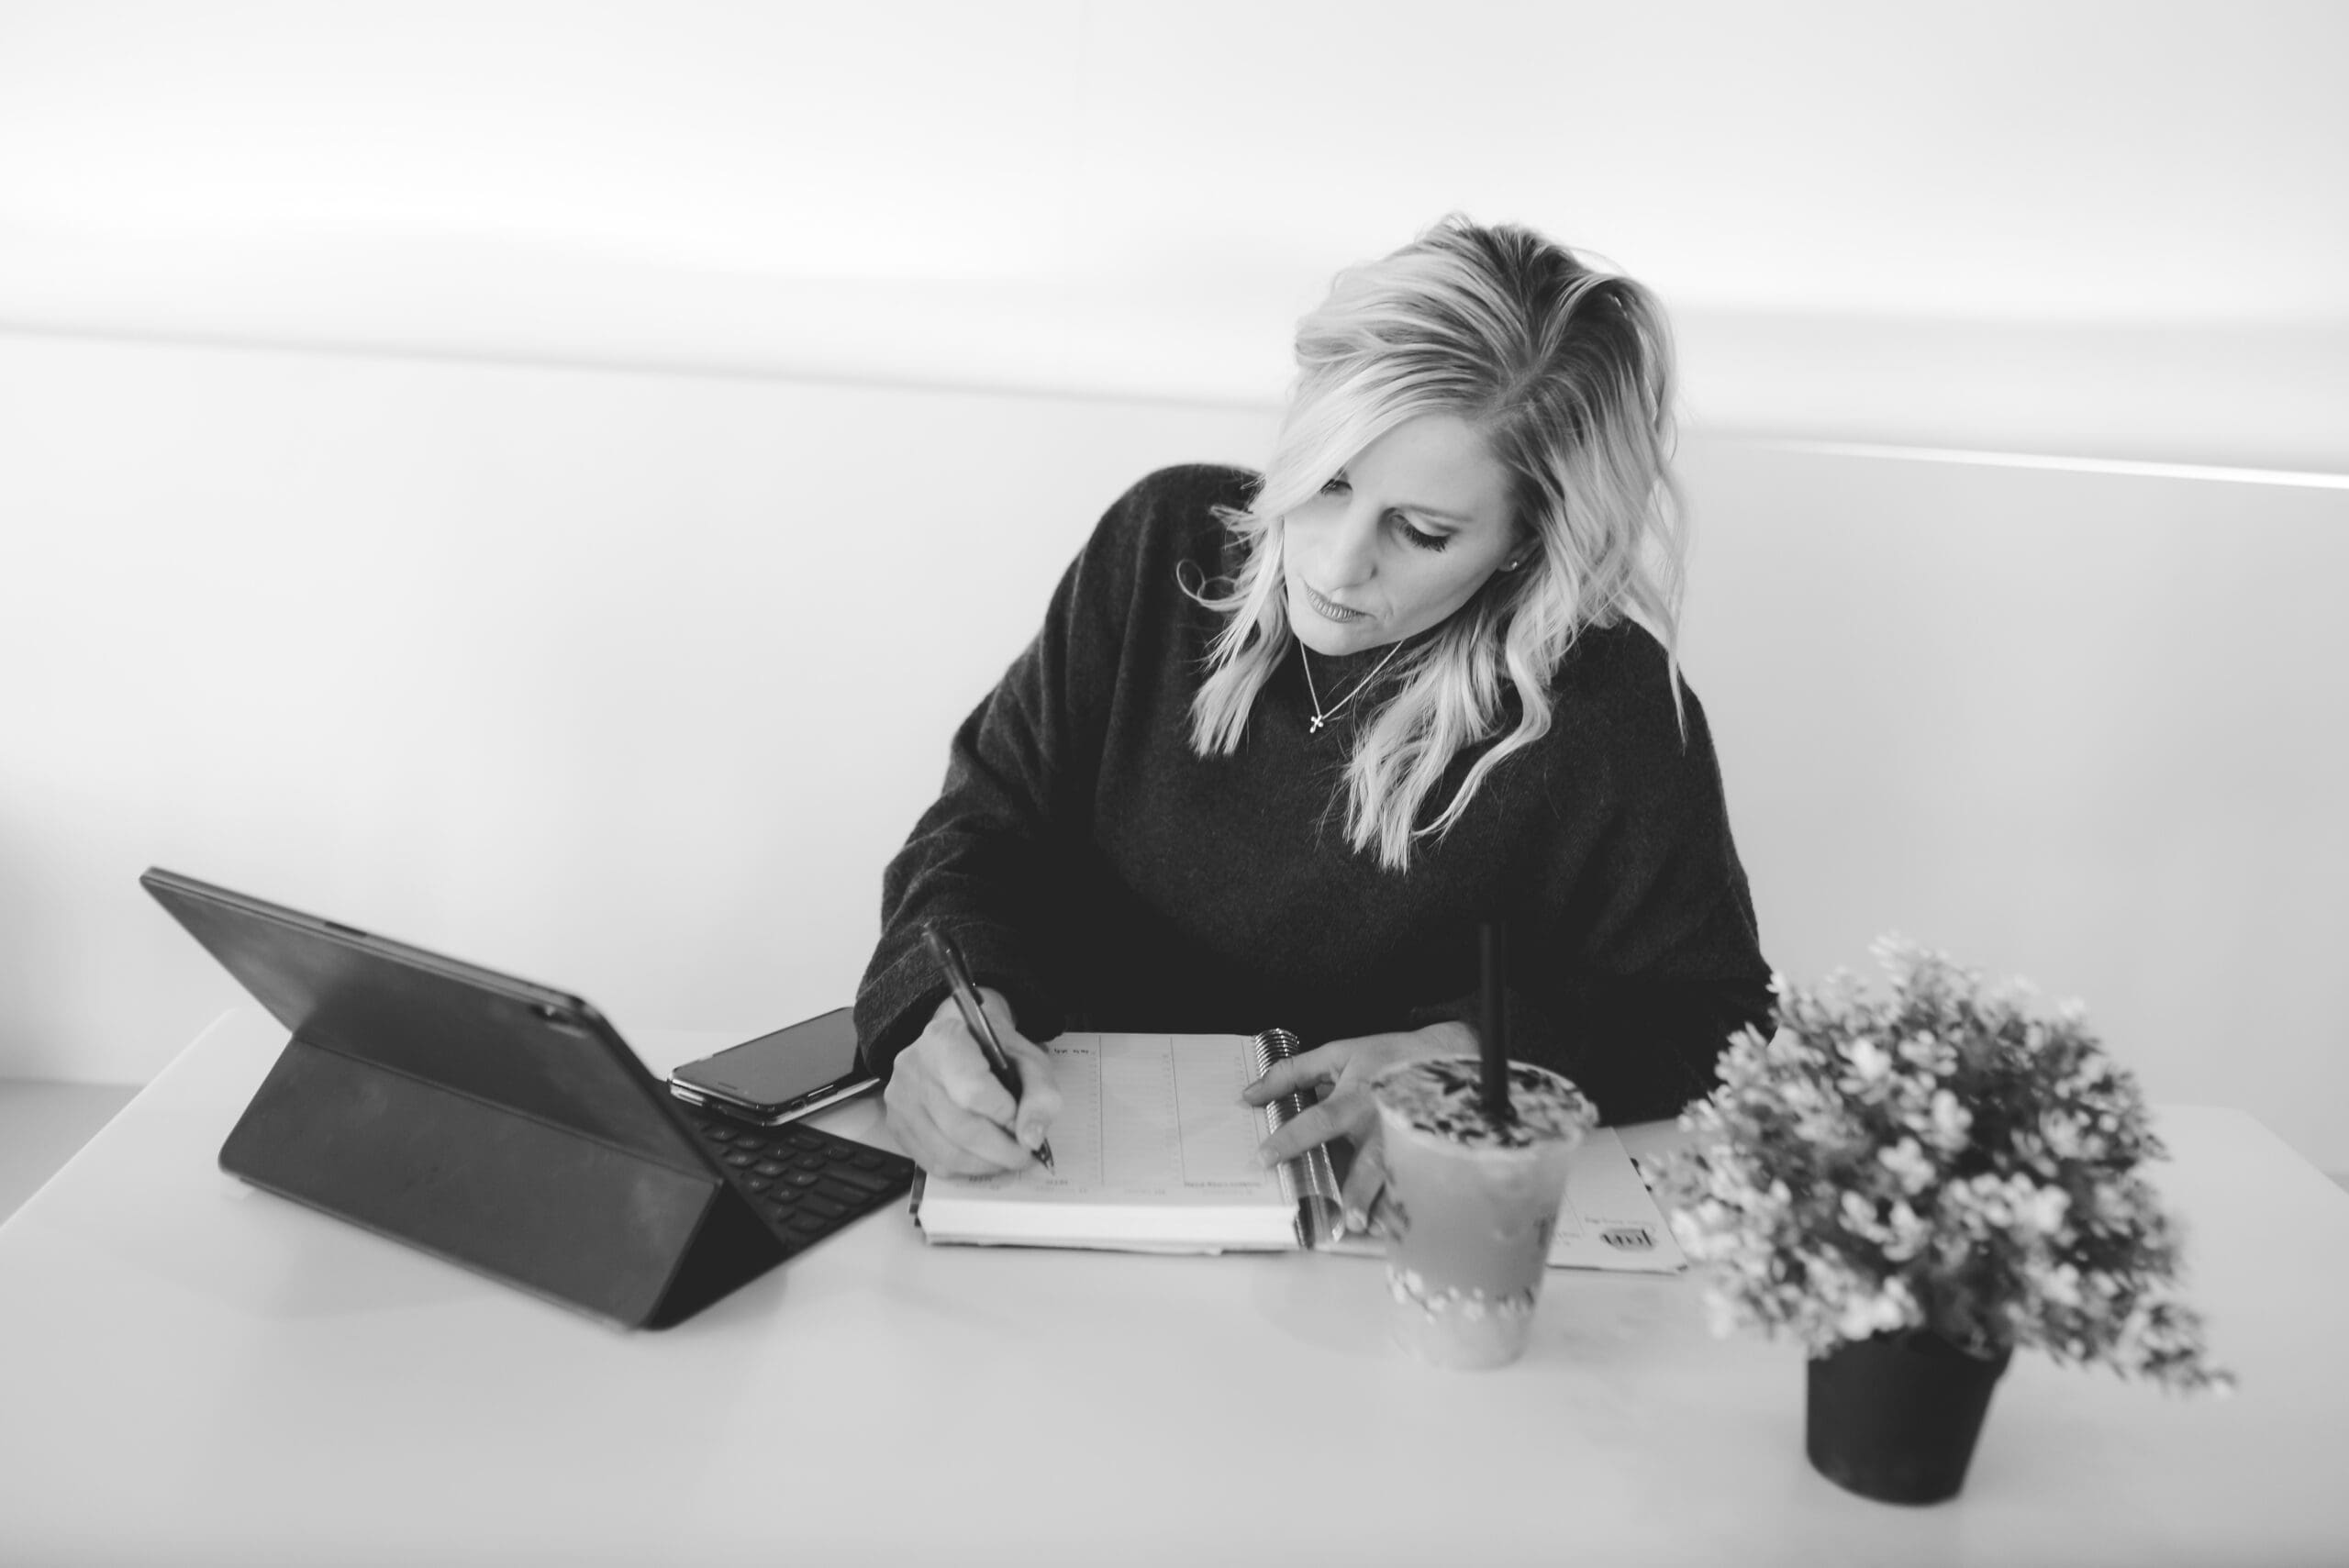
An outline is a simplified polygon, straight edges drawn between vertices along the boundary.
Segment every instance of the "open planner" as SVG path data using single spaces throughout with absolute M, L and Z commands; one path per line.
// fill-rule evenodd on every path
M 1046 1043 L 1064 1106 L 1050 1130 L 1057 1166 L 975 1179 L 929 1174 L 916 1193 L 915 1218 L 930 1241 L 1189 1252 L 1322 1249 L 1378 1253 L 1384 1245 L 1375 1238 L 1339 1235 L 1341 1182 L 1326 1146 L 1269 1171 L 1257 1165 L 1253 1154 L 1262 1138 L 1304 1108 L 1295 1095 L 1258 1110 L 1241 1102 L 1241 1089 L 1297 1047 L 1286 1030 L 1252 1036 L 1069 1032 Z M 1550 1260 L 1551 1265 L 1641 1272 L 1674 1272 L 1686 1265 L 1653 1198 L 1613 1131 L 1600 1128 L 1575 1150 Z

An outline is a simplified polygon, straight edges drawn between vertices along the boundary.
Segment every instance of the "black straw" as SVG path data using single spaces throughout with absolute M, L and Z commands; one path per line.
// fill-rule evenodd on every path
M 1479 932 L 1480 960 L 1479 999 L 1482 1106 L 1486 1116 L 1497 1123 L 1508 1123 L 1513 1119 L 1508 1084 L 1505 1011 L 1505 967 L 1506 927 L 1497 920 L 1482 922 Z

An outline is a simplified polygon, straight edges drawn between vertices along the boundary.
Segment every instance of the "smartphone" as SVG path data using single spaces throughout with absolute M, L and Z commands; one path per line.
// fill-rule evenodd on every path
M 762 1126 L 782 1125 L 873 1088 L 877 1080 L 865 1072 L 859 1057 L 851 1008 L 843 1007 L 771 1032 L 674 1069 L 668 1080 L 672 1094 L 687 1103 Z

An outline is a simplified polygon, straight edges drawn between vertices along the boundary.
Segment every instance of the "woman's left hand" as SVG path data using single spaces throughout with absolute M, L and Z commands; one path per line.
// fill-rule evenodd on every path
M 1309 1088 L 1319 1090 L 1320 1098 L 1263 1141 L 1257 1154 L 1268 1168 L 1340 1136 L 1351 1139 L 1355 1152 L 1341 1196 L 1349 1230 L 1368 1230 L 1370 1208 L 1384 1184 L 1384 1162 L 1375 1137 L 1378 1118 L 1368 1087 L 1377 1074 L 1397 1062 L 1422 1057 L 1476 1053 L 1479 1044 L 1473 1029 L 1464 1022 L 1443 1021 L 1414 1030 L 1378 1034 L 1330 1042 L 1277 1063 L 1241 1092 L 1245 1103 L 1259 1107 L 1288 1094 Z

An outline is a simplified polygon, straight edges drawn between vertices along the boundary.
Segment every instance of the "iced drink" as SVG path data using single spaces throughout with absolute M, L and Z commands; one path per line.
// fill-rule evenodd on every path
M 1390 1068 L 1374 1081 L 1386 1169 L 1386 1196 L 1390 1229 L 1388 1279 L 1394 1337 L 1422 1361 L 1449 1368 L 1505 1365 L 1521 1354 L 1527 1340 L 1564 1190 L 1568 1154 L 1597 1118 L 1588 1102 L 1566 1078 L 1529 1063 L 1509 1063 L 1511 1119 L 1497 1123 L 1482 1110 L 1479 1061 L 1465 1056 L 1418 1060 Z

